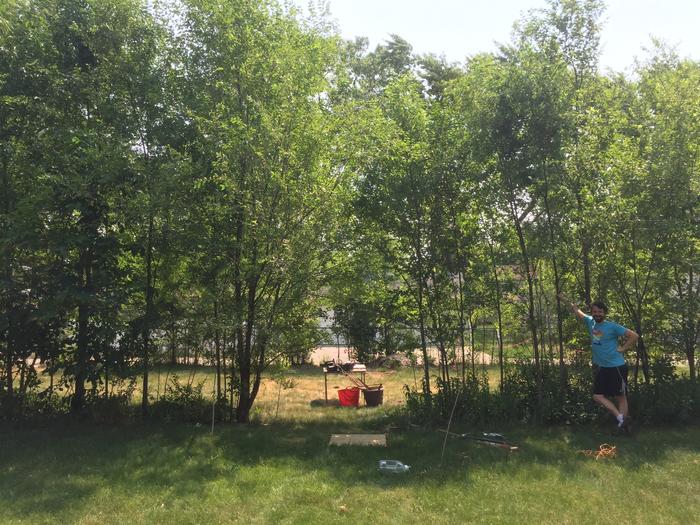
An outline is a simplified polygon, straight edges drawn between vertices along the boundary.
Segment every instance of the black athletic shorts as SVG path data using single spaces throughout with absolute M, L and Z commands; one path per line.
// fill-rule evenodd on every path
M 598 371 L 595 378 L 594 385 L 594 394 L 601 394 L 611 396 L 617 396 L 624 395 L 627 383 L 628 373 L 628 366 L 625 364 L 617 367 L 598 367 Z

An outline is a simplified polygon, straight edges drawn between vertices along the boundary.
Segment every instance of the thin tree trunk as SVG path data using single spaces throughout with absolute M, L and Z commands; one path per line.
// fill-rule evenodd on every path
M 561 288 L 561 281 L 556 253 L 556 247 L 554 231 L 549 203 L 549 193 L 548 174 L 545 168 L 545 185 L 544 200 L 550 239 L 551 260 L 555 281 L 556 312 L 557 318 L 557 336 L 559 356 L 560 395 L 562 399 L 566 392 L 567 380 L 566 368 L 564 362 L 563 325 L 563 317 L 560 298 Z M 584 267 L 584 274 L 591 271 Z M 590 274 L 588 277 L 590 281 Z
M 243 150 L 238 160 L 238 188 L 234 205 L 233 221 L 234 225 L 234 244 L 232 256 L 233 262 L 232 266 L 234 289 L 234 309 L 236 325 L 235 342 L 235 354 L 237 358 L 239 385 L 239 392 L 236 413 L 236 420 L 240 422 L 247 422 L 249 414 L 247 407 L 249 392 L 250 370 L 250 350 L 246 343 L 243 326 L 244 318 L 244 304 L 242 266 L 243 245 L 245 233 L 244 200 L 249 166 L 247 160 L 247 152 Z M 240 77 L 236 81 L 238 93 L 238 109 L 243 112 L 243 121 L 248 125 L 248 114 L 246 110 L 245 96 Z M 237 359 L 232 359 L 232 379 L 235 372 L 234 365 Z M 251 323 L 248 319 L 248 329 Z
M 106 351 L 105 362 L 105 391 L 104 389 L 105 395 L 105 399 L 108 399 L 109 395 L 109 382 L 110 378 L 109 373 L 109 362 L 111 357 L 109 347 Z
M 78 323 L 77 346 L 76 366 L 74 394 L 71 400 L 71 413 L 77 413 L 85 406 L 85 386 L 89 339 L 89 324 L 90 308 L 84 299 L 81 299 L 78 306 Z M 92 279 L 91 254 L 89 249 L 85 249 L 82 253 L 80 259 L 80 267 L 82 290 L 85 296 L 91 294 L 92 290 Z
M 218 303 L 215 299 L 214 306 L 214 319 L 216 324 L 215 331 L 216 371 L 216 382 L 217 384 L 216 399 L 217 404 L 221 398 L 221 346 L 219 325 L 218 312 Z
M 13 395 L 13 370 L 14 354 L 12 329 L 13 323 L 12 316 L 13 308 L 11 295 L 13 290 L 12 281 L 13 283 L 12 260 L 14 249 L 11 247 L 7 247 L 3 255 L 4 261 L 3 268 L 7 289 L 7 295 L 3 304 L 6 321 L 6 327 L 3 334 L 1 334 L 0 341 L 4 339 L 5 343 L 4 364 L 6 380 L 6 394 L 11 399 Z M 9 171 L 7 156 L 3 154 L 2 159 L 3 203 L 3 214 L 8 218 L 11 210 L 11 199 L 10 188 Z
M 695 355 L 695 349 L 693 345 L 688 345 L 686 348 L 686 354 L 688 362 L 689 368 L 689 375 L 692 382 L 696 381 Z
M 230 372 L 230 407 L 229 420 L 233 421 L 235 416 L 234 411 L 234 397 L 236 380 L 236 362 L 238 335 L 238 329 L 232 334 L 231 341 L 231 349 Z
M 501 298 L 500 281 L 498 275 L 498 269 L 496 263 L 493 245 L 490 241 L 489 244 L 489 248 L 491 257 L 493 274 L 496 292 L 494 301 L 497 314 L 498 330 L 499 360 L 500 382 L 500 390 L 503 391 L 504 381 L 504 353 L 502 333 L 502 319 Z
M 168 340 L 169 350 L 169 360 L 171 365 L 175 365 L 177 362 L 176 350 L 177 346 L 176 338 L 177 340 L 177 329 L 174 323 L 171 327 L 169 341 Z
M 580 242 L 581 244 L 581 258 L 583 270 L 584 300 L 586 307 L 590 307 L 592 301 L 591 296 L 591 275 L 590 242 L 584 232 L 581 236 Z M 585 212 L 581 192 L 579 188 L 577 188 L 576 195 L 576 199 L 579 217 L 584 217 Z
M 237 415 L 237 420 L 242 423 L 247 423 L 249 420 L 249 414 L 255 395 L 251 388 L 250 380 L 252 371 L 253 343 L 253 334 L 257 319 L 256 302 L 257 287 L 259 278 L 255 271 L 251 270 L 250 274 L 247 281 L 247 308 L 243 359 L 239 366 L 241 374 L 241 387 L 239 399 L 239 407 Z M 257 247 L 257 243 L 253 242 L 250 256 L 251 258 L 251 269 L 257 269 L 257 261 L 258 254 Z M 256 389 L 258 381 L 254 381 L 253 389 Z M 251 239 L 254 240 L 255 236 L 251 234 Z
M 459 302 L 459 315 L 460 337 L 460 342 L 462 366 L 462 383 L 466 384 L 466 372 L 465 337 L 464 306 L 464 294 L 462 280 L 461 262 L 458 272 L 458 280 Z
M 533 351 L 535 363 L 536 373 L 538 408 L 538 412 L 542 405 L 543 394 L 542 375 L 539 347 L 537 324 L 535 315 L 533 272 L 525 241 L 523 230 L 514 205 L 511 202 L 511 210 L 520 248 L 523 265 L 526 275 L 528 287 L 528 322 L 533 342 Z
M 470 343 L 471 373 L 473 377 L 475 374 L 475 326 L 472 320 L 472 314 L 471 311 L 467 317 L 468 326 L 470 337 Z M 477 321 L 478 324 L 478 318 Z
M 228 337 L 225 328 L 222 335 L 221 350 L 221 368 L 223 383 L 223 388 L 222 388 L 224 399 L 225 399 L 226 394 L 228 386 L 227 376 L 226 372 L 227 368 L 227 359 Z
M 250 380 L 252 369 L 251 369 L 253 353 L 253 332 L 257 315 L 255 298 L 257 293 L 258 275 L 252 270 L 247 283 L 247 312 L 245 334 L 243 361 L 240 365 L 241 375 L 241 388 L 239 400 L 239 407 L 238 422 L 249 422 L 249 414 L 254 398 L 254 394 L 251 388 Z M 257 269 L 257 245 L 254 241 L 251 251 L 251 268 Z M 258 385 L 254 380 L 253 389 Z M 251 235 L 251 239 L 254 239 L 254 235 Z
M 417 263 L 416 276 L 419 322 L 419 326 L 423 359 L 424 379 L 423 390 L 426 400 L 430 400 L 431 396 L 430 385 L 430 375 L 425 324 L 423 277 L 423 266 L 422 251 L 419 240 L 417 235 L 414 247 Z
M 6 342 L 5 363 L 5 367 L 6 385 L 7 383 L 6 392 L 8 397 L 11 398 L 13 395 L 13 355 L 12 346 L 10 342 L 10 338 L 8 336 Z M 9 328 L 7 331 L 9 332 Z
M 149 202 L 149 221 L 147 237 L 146 264 L 146 285 L 145 294 L 146 300 L 143 333 L 143 368 L 142 401 L 141 408 L 142 416 L 147 416 L 149 405 L 149 379 L 151 326 L 154 292 L 153 255 L 154 218 Z
M 536 317 L 539 330 L 539 339 L 541 346 L 541 356 L 543 361 L 551 360 L 552 356 L 552 351 L 551 338 L 547 338 L 548 326 L 548 311 L 546 307 L 546 299 L 543 307 L 544 293 L 542 279 L 536 279 L 534 282 L 535 286 L 536 300 Z M 541 274 L 536 267 L 535 271 Z
M 636 331 L 639 336 L 636 345 L 636 353 L 637 363 L 635 367 L 635 383 L 637 382 L 638 376 L 638 363 L 641 362 L 645 383 L 650 383 L 650 372 L 649 367 L 648 354 L 643 336 L 641 317 L 633 319 L 633 323 Z
M 686 319 L 687 326 L 684 331 L 685 347 L 685 352 L 688 360 L 690 379 L 695 383 L 696 377 L 695 354 L 697 342 L 700 338 L 700 333 L 698 317 L 698 293 L 694 291 L 694 284 L 696 280 L 692 261 L 688 269 L 688 278 L 687 280 L 689 289 L 686 301 L 687 306 Z M 693 248 L 691 252 L 694 257 L 696 252 Z M 700 289 L 700 282 L 698 286 Z
M 427 307 L 438 337 L 437 338 L 438 349 L 440 360 L 441 379 L 446 383 L 449 389 L 449 380 L 448 361 L 445 347 L 442 322 L 434 302 L 431 298 L 429 290 L 427 293 Z M 437 279 L 435 273 L 432 271 L 432 278 L 434 289 L 437 289 Z

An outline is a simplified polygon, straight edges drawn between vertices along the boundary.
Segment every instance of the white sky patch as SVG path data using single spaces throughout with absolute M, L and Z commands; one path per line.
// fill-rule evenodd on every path
M 505 43 L 509 41 L 513 23 L 529 10 L 547 7 L 544 0 L 329 0 L 331 14 L 337 21 L 342 36 L 349 39 L 359 36 L 369 37 L 371 50 L 394 33 L 406 39 L 417 53 L 431 53 L 444 56 L 448 61 L 461 63 L 469 56 L 482 52 L 494 52 L 497 48 L 495 42 Z M 700 59 L 700 0 L 607 0 L 601 37 L 601 69 L 630 73 L 635 57 L 645 57 L 644 48 L 651 48 L 651 35 L 675 47 L 681 58 Z M 308 5 L 308 0 L 293 0 L 302 8 Z

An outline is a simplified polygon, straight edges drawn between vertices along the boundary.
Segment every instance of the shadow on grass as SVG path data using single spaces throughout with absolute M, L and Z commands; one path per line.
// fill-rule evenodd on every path
M 644 464 L 664 461 L 681 450 L 700 452 L 700 428 L 670 429 L 646 429 L 632 438 L 611 436 L 609 431 L 595 427 L 577 428 L 516 427 L 478 430 L 501 431 L 522 448 L 513 453 L 465 440 L 448 438 L 441 456 L 445 435 L 435 430 L 410 429 L 391 409 L 357 409 L 350 418 L 346 409 L 328 408 L 325 420 L 313 422 L 283 421 L 267 425 L 219 425 L 211 436 L 210 427 L 179 424 L 138 423 L 125 426 L 103 426 L 68 420 L 48 427 L 11 425 L 0 429 L 0 495 L 0 501 L 8 497 L 14 512 L 26 517 L 68 513 L 102 491 L 152 493 L 195 501 L 209 489 L 211 483 L 224 479 L 239 491 L 262 490 L 270 484 L 269 478 L 286 478 L 315 473 L 346 486 L 360 485 L 378 487 L 439 485 L 457 482 L 465 489 L 486 471 L 512 476 L 527 472 L 535 482 L 542 467 L 556 470 L 563 479 L 590 467 L 592 460 L 577 453 L 581 449 L 597 449 L 601 443 L 613 443 L 619 448 L 615 466 L 631 472 Z M 329 447 L 331 433 L 388 433 L 388 447 Z M 397 459 L 412 466 L 408 474 L 382 475 L 376 470 L 379 459 Z
M 309 402 L 309 406 L 312 408 L 339 407 L 340 407 L 340 403 L 338 399 L 334 398 L 329 398 L 328 400 L 322 399 L 314 399 Z

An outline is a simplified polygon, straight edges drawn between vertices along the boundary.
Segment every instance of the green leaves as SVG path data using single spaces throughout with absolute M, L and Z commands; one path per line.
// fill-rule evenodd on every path
M 368 355 L 418 345 L 439 347 L 445 385 L 458 347 L 461 353 L 470 320 L 500 326 L 511 338 L 553 341 L 554 297 L 562 288 L 582 298 L 604 297 L 661 344 L 673 325 L 684 336 L 673 341 L 691 360 L 697 341 L 697 287 L 700 83 L 699 67 L 659 48 L 632 79 L 597 73 L 598 34 L 602 5 L 596 0 L 552 0 L 544 10 L 529 14 L 498 53 L 474 55 L 463 67 L 414 53 L 409 43 L 397 35 L 369 51 L 365 38 L 346 43 L 332 33 L 322 12 L 303 19 L 274 0 L 192 0 L 154 5 L 140 0 L 40 0 L 0 5 L 0 281 L 0 346 L 6 370 L 38 348 L 51 348 L 79 389 L 89 376 L 107 382 L 103 366 L 165 359 L 189 348 L 216 348 L 216 359 L 235 367 L 240 416 L 245 421 L 259 386 L 260 374 L 271 361 L 299 356 L 318 341 L 317 318 L 320 307 L 335 308 L 342 328 Z

